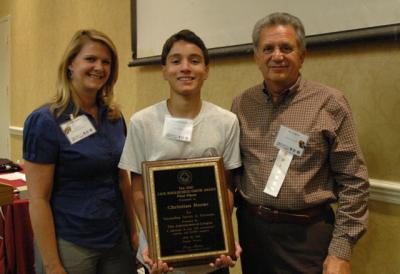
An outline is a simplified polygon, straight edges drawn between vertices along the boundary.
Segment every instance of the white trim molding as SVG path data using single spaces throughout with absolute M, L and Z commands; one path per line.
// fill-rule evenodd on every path
M 13 135 L 22 136 L 23 134 L 23 129 L 22 127 L 10 126 L 9 129 L 10 134 Z
M 398 204 L 400 205 L 400 182 L 395 182 L 376 179 L 370 179 L 370 199 L 373 200 L 381 201 L 389 203 Z
M 376 179 L 370 178 L 370 186 L 369 190 L 370 194 L 370 199 L 373 200 L 379 201 L 396 204 L 400 204 L 400 182 L 395 182 Z M 22 136 L 23 132 L 23 127 L 10 126 L 9 129 L 11 135 Z

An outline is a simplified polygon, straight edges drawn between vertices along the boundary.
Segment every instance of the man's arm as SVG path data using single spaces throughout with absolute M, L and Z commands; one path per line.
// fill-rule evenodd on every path
M 350 263 L 349 261 L 335 256 L 329 255 L 328 255 L 324 262 L 323 267 L 323 274 L 349 274 L 351 273 L 350 268 Z
M 349 262 L 353 245 L 357 242 L 365 232 L 367 228 L 368 210 L 368 190 L 369 184 L 367 170 L 358 141 L 354 123 L 349 106 L 346 100 L 340 101 L 342 109 L 343 117 L 340 121 L 335 132 L 336 138 L 332 141 L 329 157 L 330 167 L 333 173 L 336 184 L 336 190 L 338 197 L 338 205 L 336 213 L 336 220 L 332 238 L 328 252 L 328 256 L 324 264 L 325 273 L 348 273 L 349 267 Z

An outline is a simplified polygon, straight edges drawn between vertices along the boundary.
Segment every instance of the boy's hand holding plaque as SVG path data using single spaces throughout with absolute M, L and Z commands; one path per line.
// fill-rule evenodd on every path
M 228 187 L 225 181 L 223 162 L 221 157 L 212 157 L 183 160 L 153 161 L 143 163 L 143 176 L 145 189 L 148 241 L 150 257 L 156 261 L 161 260 L 173 266 L 191 265 L 212 262 L 222 254 L 235 258 L 235 248 L 231 218 L 228 199 Z

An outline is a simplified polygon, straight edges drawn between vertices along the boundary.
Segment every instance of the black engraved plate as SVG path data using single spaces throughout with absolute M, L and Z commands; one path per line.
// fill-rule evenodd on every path
M 144 163 L 145 175 L 146 208 L 148 221 L 149 247 L 150 255 L 155 259 L 162 260 L 174 265 L 185 265 L 212 261 L 221 254 L 229 255 L 234 257 L 234 248 L 231 219 L 228 207 L 227 187 L 224 178 L 224 171 L 221 157 L 212 158 L 201 158 L 188 160 L 166 161 L 148 162 Z

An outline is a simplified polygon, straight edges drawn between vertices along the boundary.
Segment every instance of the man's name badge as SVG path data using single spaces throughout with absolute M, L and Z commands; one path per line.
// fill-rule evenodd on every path
M 281 125 L 279 130 L 278 135 L 275 141 L 274 146 L 278 148 L 279 149 L 283 149 L 292 154 L 298 156 L 302 156 L 305 148 L 307 144 L 309 137 L 306 135 L 294 130 L 282 125 Z
M 170 116 L 165 116 L 163 131 L 162 135 L 170 139 L 175 140 L 187 142 L 191 142 L 192 137 L 193 127 L 194 124 L 192 119 L 176 118 L 174 118 Z
M 89 120 L 86 115 L 81 115 L 68 121 L 60 125 L 61 128 L 68 140 L 69 140 L 70 144 L 73 144 L 95 133 L 97 131 Z
M 272 196 L 277 197 L 281 188 L 289 167 L 294 155 L 298 156 L 302 156 L 305 148 L 308 141 L 308 136 L 284 126 L 281 126 L 274 144 L 279 150 L 278 154 L 264 190 L 264 193 L 268 194 Z

